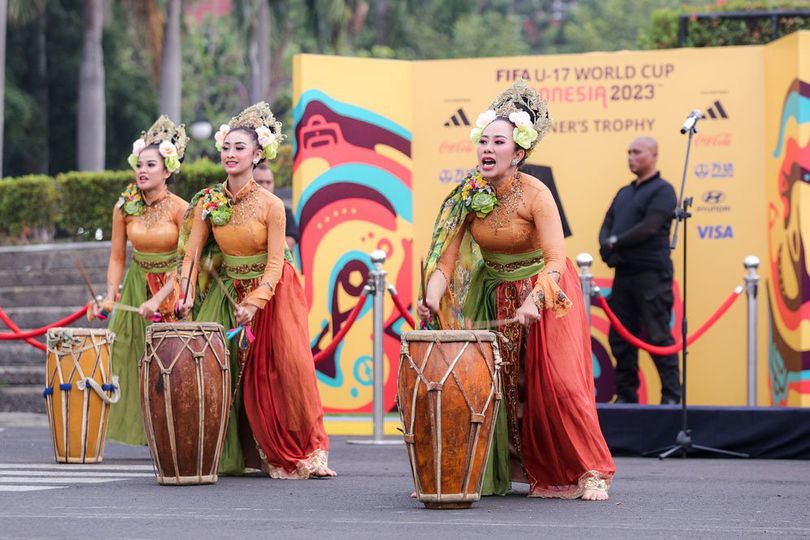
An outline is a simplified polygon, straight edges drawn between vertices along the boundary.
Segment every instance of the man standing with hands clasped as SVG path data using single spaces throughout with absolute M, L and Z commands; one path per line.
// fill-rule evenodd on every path
M 599 233 L 600 255 L 608 266 L 616 269 L 612 290 L 608 303 L 622 323 L 630 332 L 655 345 L 666 346 L 675 344 L 670 329 L 673 295 L 672 291 L 673 267 L 670 255 L 670 231 L 678 199 L 672 185 L 662 178 L 657 168 L 658 143 L 650 137 L 639 137 L 631 143 L 628 149 L 628 168 L 637 178 L 618 191 L 607 212 Z M 611 327 L 608 337 L 612 352 L 617 361 L 616 372 L 616 403 L 637 403 L 639 382 L 638 373 L 638 349 L 627 342 Z M 680 400 L 680 389 L 678 355 L 652 356 L 660 377 L 662 389 L 661 404 L 677 404 Z

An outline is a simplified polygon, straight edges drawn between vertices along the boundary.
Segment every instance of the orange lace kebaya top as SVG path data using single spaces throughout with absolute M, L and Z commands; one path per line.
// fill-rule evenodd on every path
M 541 249 L 544 262 L 544 267 L 537 279 L 532 294 L 539 310 L 552 309 L 558 317 L 564 315 L 570 306 L 570 301 L 563 301 L 562 307 L 558 302 L 563 294 L 558 285 L 566 266 L 564 238 L 560 216 L 551 192 L 545 185 L 533 176 L 521 173 L 516 177 L 507 180 L 495 189 L 499 204 L 483 218 L 478 218 L 473 211 L 467 217 L 469 230 L 476 243 L 485 251 L 511 255 L 530 252 Z M 439 260 L 437 267 L 446 278 L 452 275 L 465 229 L 461 229 Z
M 183 277 L 188 276 L 192 259 L 196 253 L 201 253 L 212 231 L 216 242 L 225 255 L 238 256 L 249 256 L 266 253 L 268 257 L 259 285 L 246 297 L 245 301 L 261 309 L 272 296 L 282 273 L 286 243 L 285 232 L 286 217 L 283 202 L 275 195 L 259 186 L 252 179 L 235 195 L 230 192 L 226 181 L 224 190 L 226 195 L 233 201 L 230 218 L 225 225 L 212 227 L 211 222 L 202 218 L 202 199 L 194 209 L 193 226 L 186 249 L 183 267 Z M 191 283 L 196 283 L 197 263 L 193 274 Z
M 179 232 L 188 203 L 178 196 L 167 190 L 154 201 L 145 204 L 143 213 L 138 216 L 125 215 L 117 206 L 113 209 L 112 225 L 111 251 L 107 279 L 108 291 L 117 291 L 125 273 L 127 239 L 131 242 L 134 249 L 143 253 L 163 253 L 176 251 Z

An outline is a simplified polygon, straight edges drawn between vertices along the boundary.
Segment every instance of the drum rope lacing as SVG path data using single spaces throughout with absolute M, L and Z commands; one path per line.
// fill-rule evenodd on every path
M 430 342 L 421 365 L 417 366 L 410 352 L 408 342 L 403 339 L 401 345 L 401 356 L 415 372 L 417 379 L 411 398 L 411 412 L 408 433 L 403 433 L 411 461 L 415 463 L 415 430 L 417 398 L 420 382 L 424 383 L 428 392 L 428 398 L 432 403 L 431 412 L 429 418 L 432 436 L 437 496 L 441 501 L 442 493 L 442 444 L 439 437 L 441 430 L 441 393 L 448 378 L 452 376 L 470 412 L 471 418 L 470 431 L 465 459 L 465 467 L 463 475 L 462 495 L 467 496 L 472 470 L 472 457 L 476 452 L 479 438 L 478 433 L 485 419 L 484 414 L 493 398 L 498 402 L 501 398 L 499 387 L 500 358 L 497 339 L 492 342 L 494 369 L 486 360 L 487 356 L 479 332 L 469 332 L 474 338 L 491 378 L 491 388 L 481 411 L 477 412 L 455 371 L 456 365 L 467 349 L 471 341 L 465 341 L 461 349 L 451 361 L 441 346 L 439 334 L 431 336 L 435 339 L 424 339 Z M 435 347 L 447 369 L 438 382 L 431 382 L 424 376 L 424 369 L 433 351 Z M 417 491 L 421 492 L 418 476 L 414 475 Z
M 204 475 L 202 469 L 205 418 L 204 411 L 204 374 L 201 360 L 205 358 L 205 350 L 212 350 L 214 357 L 222 372 L 230 372 L 228 357 L 229 353 L 221 326 L 217 325 L 208 327 L 200 324 L 193 329 L 149 327 L 144 356 L 138 363 L 142 370 L 142 379 L 144 388 L 149 388 L 149 374 L 148 365 L 155 361 L 162 376 L 164 392 L 164 408 L 174 471 L 173 475 L 180 484 L 180 471 L 177 459 L 177 436 L 175 430 L 171 396 L 171 375 L 175 365 L 186 350 L 190 353 L 195 362 L 197 375 L 196 380 L 199 399 L 197 465 L 197 477 L 201 479 Z M 151 411 L 151 401 L 148 396 L 143 399 L 144 415 L 149 446 L 157 476 L 165 477 L 161 462 L 156 454 L 156 443 Z M 156 352 L 170 335 L 179 338 L 182 344 L 167 367 Z M 219 335 L 225 355 L 224 362 L 211 342 L 214 335 Z M 205 340 L 202 350 L 195 350 L 190 345 L 191 340 L 202 336 Z M 231 377 L 222 377 L 223 396 L 229 395 L 227 386 Z M 230 404 L 229 399 L 223 399 L 221 414 L 226 417 Z M 220 444 L 212 461 L 212 466 L 216 469 L 222 449 Z M 219 440 L 222 440 L 225 422 L 220 425 Z M 156 334 L 160 335 L 155 344 L 150 338 Z

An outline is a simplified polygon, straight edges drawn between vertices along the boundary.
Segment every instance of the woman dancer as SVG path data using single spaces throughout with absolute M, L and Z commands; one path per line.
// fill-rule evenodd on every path
M 513 481 L 530 483 L 530 497 L 582 498 L 588 500 L 605 500 L 615 467 L 599 426 L 595 405 L 590 340 L 579 284 L 573 264 L 565 257 L 561 220 L 551 193 L 538 179 L 517 170 L 548 129 L 550 122 L 545 102 L 521 80 L 501 95 L 478 118 L 470 136 L 477 147 L 478 166 L 446 199 L 437 218 L 427 264 L 428 285 L 424 301 L 417 310 L 424 320 L 439 314 L 439 321 L 478 322 L 499 321 L 498 330 L 508 338 L 500 346 L 504 362 L 502 373 L 504 399 L 496 421 L 495 436 L 483 487 L 484 494 L 507 494 Z
M 235 382 L 234 397 L 220 468 L 221 474 L 241 474 L 246 467 L 261 468 L 274 478 L 305 478 L 336 475 L 327 466 L 328 440 L 323 424 L 323 414 L 308 337 L 306 300 L 286 247 L 284 206 L 279 198 L 256 184 L 252 176 L 254 167 L 265 159 L 274 159 L 282 136 L 280 122 L 276 121 L 268 105 L 262 102 L 248 108 L 221 127 L 215 136 L 227 177 L 226 181 L 202 191 L 193 209 L 193 226 L 186 246 L 182 282 L 196 283 L 197 264 L 191 272 L 194 255 L 202 253 L 211 233 L 222 255 L 221 284 L 211 284 L 195 319 L 218 322 L 240 334 L 231 347 L 232 378 Z M 185 300 L 179 312 L 186 313 L 192 309 L 195 296 L 192 292 Z
M 176 252 L 179 228 L 188 203 L 167 189 L 179 167 L 188 141 L 183 124 L 177 127 L 167 116 L 161 116 L 134 144 L 128 160 L 135 172 L 135 181 L 128 186 L 115 206 L 112 217 L 112 243 L 107 275 L 107 289 L 103 300 L 90 306 L 89 319 L 106 312 L 113 312 L 108 328 L 117 334 L 111 348 L 112 370 L 119 377 L 120 399 L 110 410 L 107 435 L 112 440 L 131 445 L 146 445 L 139 395 L 138 362 L 144 351 L 146 326 L 154 314 L 159 313 L 163 322 L 174 321 Z M 123 286 L 118 304 L 138 308 L 139 313 L 116 309 L 116 297 L 123 277 Z M 124 275 L 127 241 L 133 243 L 132 263 Z

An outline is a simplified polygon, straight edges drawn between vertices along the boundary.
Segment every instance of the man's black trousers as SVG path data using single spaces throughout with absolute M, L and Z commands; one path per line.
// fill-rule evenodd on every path
M 672 272 L 668 270 L 646 270 L 627 272 L 617 269 L 608 303 L 623 324 L 632 334 L 653 345 L 666 346 L 674 344 L 670 328 L 673 302 L 672 283 Z M 611 327 L 609 334 L 609 341 L 613 355 L 617 359 L 616 376 L 616 386 L 617 402 L 637 403 L 639 382 L 638 373 L 638 349 L 627 342 Z M 661 379 L 662 391 L 661 403 L 678 403 L 680 399 L 680 388 L 678 354 L 652 357 Z

